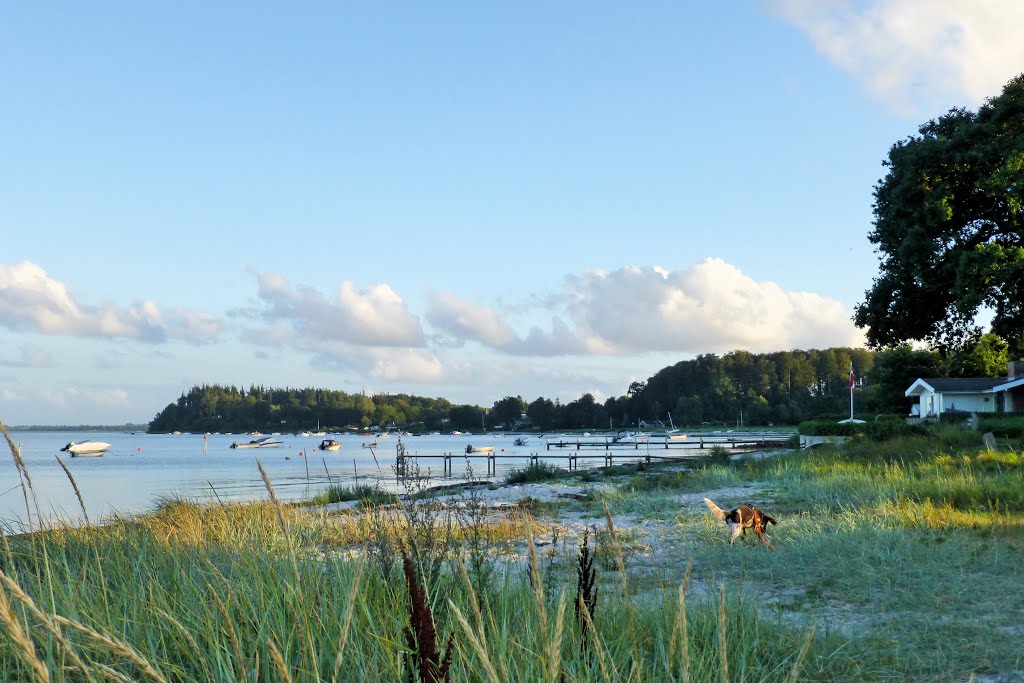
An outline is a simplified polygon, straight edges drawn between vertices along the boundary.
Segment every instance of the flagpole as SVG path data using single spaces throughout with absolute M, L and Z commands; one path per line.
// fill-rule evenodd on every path
M 853 394 L 854 386 L 854 376 L 853 363 L 851 358 L 850 365 L 850 420 L 852 421 L 854 418 Z

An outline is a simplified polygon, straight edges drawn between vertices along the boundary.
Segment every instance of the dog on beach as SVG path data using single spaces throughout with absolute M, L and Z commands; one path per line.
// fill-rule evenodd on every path
M 730 544 L 734 543 L 736 539 L 745 534 L 747 529 L 753 529 L 764 544 L 771 549 L 776 549 L 768 540 L 765 534 L 768 523 L 778 524 L 777 520 L 767 513 L 753 506 L 747 505 L 740 506 L 727 512 L 719 507 L 708 498 L 703 498 L 704 502 L 710 510 L 715 519 L 726 522 L 731 529 Z

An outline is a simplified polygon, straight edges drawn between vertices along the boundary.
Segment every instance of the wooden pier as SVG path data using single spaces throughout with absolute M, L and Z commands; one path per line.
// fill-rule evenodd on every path
M 403 447 L 398 449 L 394 468 L 398 476 L 406 476 L 409 461 L 438 459 L 442 461 L 443 477 L 452 476 L 453 461 L 482 459 L 486 462 L 487 476 L 496 476 L 498 460 L 503 460 L 535 465 L 542 461 L 565 461 L 568 471 L 580 470 L 580 462 L 600 460 L 604 467 L 614 466 L 616 460 L 623 462 L 683 461 L 709 457 L 709 450 L 717 446 L 733 453 L 781 446 L 790 439 L 791 434 L 766 433 L 694 435 L 685 439 L 675 439 L 665 436 L 642 437 L 636 441 L 615 440 L 611 437 L 581 437 L 551 438 L 547 440 L 545 452 L 516 453 L 498 452 L 474 453 L 456 452 L 434 453 L 410 453 Z

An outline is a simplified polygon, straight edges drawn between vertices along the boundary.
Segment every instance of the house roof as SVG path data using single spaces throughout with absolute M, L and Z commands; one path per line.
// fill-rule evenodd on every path
M 927 378 L 923 380 L 937 392 L 947 393 L 950 392 L 979 392 L 990 391 L 996 387 L 1006 382 L 1006 378 Z
M 924 391 L 931 391 L 935 393 L 993 393 L 1013 389 L 1019 386 L 1024 386 L 1024 378 L 1007 379 L 1003 378 L 919 378 L 906 390 L 905 395 L 910 396 L 919 394 Z

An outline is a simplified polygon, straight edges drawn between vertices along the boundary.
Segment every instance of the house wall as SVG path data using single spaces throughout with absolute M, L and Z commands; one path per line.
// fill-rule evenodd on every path
M 998 396 L 994 394 L 965 394 L 947 393 L 943 395 L 943 411 L 953 410 L 971 412 L 986 413 L 997 412 L 998 408 Z
M 998 403 L 1000 399 L 997 395 L 987 394 L 935 393 L 923 390 L 919 397 L 917 416 L 923 417 L 934 416 L 952 410 L 969 412 L 988 413 L 996 412 L 1000 409 Z M 1021 406 L 1017 409 L 1024 410 L 1024 391 L 1017 394 L 1014 404 Z

